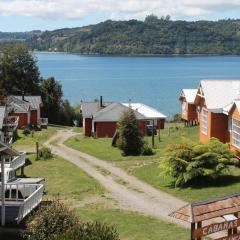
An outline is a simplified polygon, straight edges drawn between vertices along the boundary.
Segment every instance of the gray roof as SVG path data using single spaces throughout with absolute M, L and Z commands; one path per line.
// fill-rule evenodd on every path
M 15 112 L 28 112 L 30 107 L 30 103 L 22 100 L 22 99 L 19 98 L 15 96 L 8 96 L 7 104 L 9 109 Z
M 0 129 L 4 128 L 3 127 L 3 124 L 5 116 L 6 109 L 5 106 L 0 106 Z
M 123 104 L 115 102 L 109 105 L 103 109 L 97 112 L 93 115 L 93 120 L 96 122 L 115 122 L 119 121 L 120 118 L 124 111 L 130 110 L 129 109 L 129 107 L 123 105 Z M 137 119 L 140 120 L 146 119 L 146 117 L 138 112 L 134 110 L 133 110 L 135 114 Z
M 101 110 L 100 103 L 98 102 L 82 102 L 81 105 L 81 107 L 83 118 L 92 118 L 93 115 L 97 112 Z M 113 102 L 105 102 L 104 101 L 103 106 L 106 107 L 112 103 Z
M 10 156 L 20 156 L 20 153 L 12 148 L 7 146 L 7 145 L 0 141 L 0 152 Z
M 14 96 L 14 97 L 23 102 L 29 103 L 31 108 L 34 109 L 35 109 L 39 108 L 42 104 L 42 100 L 41 96 L 24 96 L 24 101 L 22 96 Z

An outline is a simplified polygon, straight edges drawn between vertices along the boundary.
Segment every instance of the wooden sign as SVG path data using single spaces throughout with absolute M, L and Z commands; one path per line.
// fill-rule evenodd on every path
M 194 238 L 199 238 L 203 236 L 205 236 L 221 231 L 237 228 L 239 225 L 240 227 L 240 218 L 238 218 L 238 219 L 230 221 L 226 221 L 221 223 L 217 223 L 213 224 L 194 230 Z M 234 239 L 233 237 L 233 240 L 240 240 L 240 238 L 239 238 Z M 224 240 L 226 239 L 224 238 L 223 238 Z
M 240 233 L 239 233 L 237 234 L 236 234 L 229 236 L 217 239 L 215 240 L 240 240 Z

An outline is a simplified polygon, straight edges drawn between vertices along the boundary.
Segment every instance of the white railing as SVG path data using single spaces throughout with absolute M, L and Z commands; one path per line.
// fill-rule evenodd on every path
M 6 183 L 5 186 L 5 200 L 8 201 L 23 201 L 31 196 L 42 184 L 23 183 Z
M 4 137 L 4 143 L 9 146 L 10 145 L 12 145 L 13 139 L 13 137 Z
M 20 207 L 17 222 L 18 220 L 18 223 L 28 214 L 35 208 L 39 205 L 42 200 L 43 193 L 44 189 L 44 185 L 42 184 L 38 184 L 38 186 L 37 190 L 32 193 L 27 199 L 25 199 L 23 203 Z
M 8 131 L 15 131 L 18 125 L 19 119 L 19 117 L 17 116 L 10 116 L 6 118 L 5 119 L 5 120 L 3 124 L 3 128 L 4 126 L 7 130 Z
M 48 118 L 40 118 L 39 121 L 39 125 L 48 125 Z
M 25 165 L 26 157 L 26 152 L 22 152 L 21 151 L 20 156 L 17 156 L 13 158 L 10 158 L 6 159 L 6 163 L 5 161 L 6 167 L 7 167 L 11 168 L 15 170 L 16 170 L 21 167 Z

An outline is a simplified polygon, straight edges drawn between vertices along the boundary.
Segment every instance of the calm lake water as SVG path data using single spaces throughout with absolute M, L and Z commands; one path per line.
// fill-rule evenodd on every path
M 64 92 L 64 97 L 68 99 L 73 103 L 77 103 L 81 100 L 92 100 L 102 95 L 105 100 L 112 100 L 124 102 L 129 102 L 129 98 L 133 102 L 141 102 L 147 104 L 156 108 L 168 116 L 170 116 L 178 112 L 180 108 L 178 100 L 178 96 L 182 88 L 196 88 L 200 79 L 240 79 L 240 57 L 234 56 L 196 56 L 156 57 L 136 57 L 94 56 L 84 56 L 71 54 L 55 53 L 35 53 L 38 60 L 40 70 L 43 77 L 53 76 L 61 82 Z

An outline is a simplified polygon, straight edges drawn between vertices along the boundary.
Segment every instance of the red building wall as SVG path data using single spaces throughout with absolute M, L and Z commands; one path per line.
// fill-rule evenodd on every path
M 86 136 L 91 136 L 92 126 L 92 119 L 90 118 L 85 118 L 84 120 L 84 124 L 83 129 L 85 137 Z
M 98 138 L 105 137 L 113 137 L 116 131 L 117 127 L 117 122 L 96 122 L 95 125 L 96 127 L 95 131 L 96 137 L 100 137 Z M 146 129 L 147 121 L 140 121 L 138 127 L 140 132 L 144 135 L 146 135 Z
M 18 116 L 19 118 L 18 128 L 22 128 L 28 125 L 28 114 L 26 113 L 11 113 L 10 116 Z
M 164 129 L 165 125 L 165 119 L 158 119 L 157 122 L 157 129 Z
M 37 110 L 31 110 L 30 120 L 30 124 L 33 125 L 37 125 L 38 123 L 38 114 Z
M 94 130 L 96 130 L 95 134 L 96 132 L 96 137 L 100 137 L 98 138 L 105 137 L 113 137 L 117 127 L 117 122 L 96 122 L 96 129 Z

